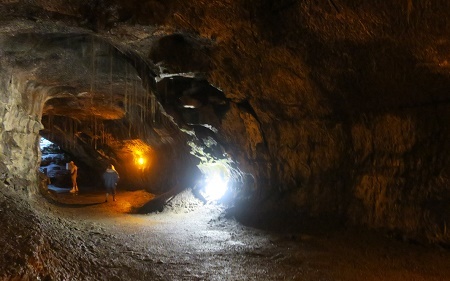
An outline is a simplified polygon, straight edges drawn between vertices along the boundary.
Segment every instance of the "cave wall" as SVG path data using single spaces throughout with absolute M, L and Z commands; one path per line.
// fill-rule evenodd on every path
M 353 123 L 351 130 L 352 138 L 354 167 L 352 171 L 353 184 L 352 188 L 353 200 L 349 210 L 349 216 L 353 222 L 361 222 L 371 226 L 388 229 L 407 237 L 420 238 L 435 242 L 449 241 L 449 234 L 447 230 L 450 212 L 449 203 L 450 198 L 449 185 L 449 149 L 448 140 L 450 136 L 450 130 L 447 125 L 450 117 L 448 105 L 435 106 L 404 110 L 396 112 L 362 118 Z
M 178 53 L 177 43 L 173 37 L 162 35 L 159 46 L 155 45 L 149 50 L 144 50 L 155 63 L 164 62 L 169 69 L 175 69 L 180 72 L 198 71 L 205 72 L 210 83 L 223 91 L 229 102 L 229 107 L 224 114 L 202 119 L 202 112 L 198 109 L 199 119 L 218 129 L 217 139 L 237 163 L 242 171 L 253 176 L 255 185 L 248 186 L 252 195 L 263 197 L 274 192 L 293 192 L 295 198 L 293 204 L 312 213 L 327 213 L 342 212 L 344 208 L 343 204 L 344 190 L 348 178 L 342 176 L 342 160 L 347 140 L 344 136 L 342 121 L 334 115 L 331 102 L 322 93 L 310 76 L 311 69 L 302 54 L 306 46 L 299 46 L 300 49 L 289 48 L 267 40 L 271 36 L 263 33 L 266 26 L 258 26 L 263 19 L 255 18 L 262 8 L 259 4 L 253 7 L 253 3 L 246 3 L 237 1 L 219 8 L 217 2 L 205 3 L 178 3 L 172 7 L 177 11 L 170 23 L 181 30 L 195 30 L 198 34 L 196 42 L 192 42 L 195 35 L 189 34 L 176 37 L 186 46 L 183 50 L 197 49 L 196 45 L 204 46 L 202 52 L 188 52 L 189 55 L 174 60 L 170 53 Z M 211 44 L 202 44 L 205 38 L 210 39 Z
M 2 68 L 0 71 L 0 96 L 1 100 L 0 113 L 0 153 L 1 161 L 0 170 L 1 180 L 9 187 L 23 192 L 29 194 L 34 194 L 37 190 L 37 176 L 40 160 L 39 135 L 39 131 L 42 127 L 40 120 L 42 112 L 43 97 L 36 92 L 33 86 L 25 82 L 25 78 L 18 74 L 14 73 L 14 69 L 8 69 Z
M 389 3 L 363 3 L 352 1 L 297 1 L 236 1 L 222 6 L 215 2 L 194 1 L 194 3 L 177 3 L 177 14 L 170 20 L 177 28 L 196 31 L 201 38 L 210 38 L 214 43 L 209 52 L 211 61 L 208 80 L 221 89 L 230 100 L 230 109 L 220 121 L 219 137 L 244 171 L 254 175 L 259 193 L 283 194 L 283 208 L 289 205 L 313 215 L 334 214 L 341 215 L 353 223 L 400 232 L 407 236 L 433 241 L 448 242 L 450 237 L 447 227 L 450 220 L 448 188 L 450 184 L 448 143 L 449 131 L 449 75 L 448 66 L 450 23 L 444 11 L 450 8 L 448 2 L 442 1 L 417 3 L 412 1 Z

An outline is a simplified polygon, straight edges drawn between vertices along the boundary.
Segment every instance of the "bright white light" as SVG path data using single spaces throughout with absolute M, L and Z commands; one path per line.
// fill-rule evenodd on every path
M 227 191 L 229 186 L 230 172 L 226 164 L 219 162 L 214 163 L 202 163 L 198 165 L 203 175 L 203 179 L 201 182 L 200 194 L 208 201 L 215 201 L 220 199 L 224 196 Z
M 52 144 L 52 142 L 51 142 L 46 139 L 42 137 L 40 139 L 40 148 L 42 149 Z
M 211 174 L 213 175 L 208 175 L 205 182 L 204 191 L 204 195 L 206 199 L 210 201 L 214 201 L 219 199 L 224 196 L 225 192 L 227 191 L 228 185 L 228 179 L 226 179 L 222 178 L 219 174 Z

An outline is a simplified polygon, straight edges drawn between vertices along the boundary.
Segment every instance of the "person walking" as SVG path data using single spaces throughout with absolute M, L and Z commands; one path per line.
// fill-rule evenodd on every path
M 113 201 L 117 201 L 115 199 L 116 191 L 116 187 L 120 177 L 119 176 L 118 172 L 117 172 L 112 164 L 109 164 L 106 170 L 103 174 L 103 179 L 106 190 L 106 197 L 105 202 L 108 202 L 108 197 L 109 193 L 111 193 L 113 198 Z
M 68 166 L 69 168 L 70 173 L 71 177 L 72 185 L 72 189 L 69 191 L 72 193 L 78 193 L 77 176 L 78 171 L 78 167 L 75 165 L 73 161 L 70 161 Z

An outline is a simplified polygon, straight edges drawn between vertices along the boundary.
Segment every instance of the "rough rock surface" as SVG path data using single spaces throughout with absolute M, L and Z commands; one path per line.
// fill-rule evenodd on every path
M 3 187 L 0 192 L 2 234 L 0 240 L 3 246 L 0 258 L 0 280 L 234 280 L 418 280 L 441 281 L 448 280 L 449 272 L 450 253 L 444 249 L 396 241 L 359 229 L 335 228 L 323 223 L 302 221 L 293 228 L 279 229 L 276 225 L 268 226 L 263 230 L 245 226 L 220 215 L 224 208 L 215 205 L 208 205 L 194 210 L 188 205 L 194 203 L 188 194 L 177 198 L 177 202 L 162 213 L 149 215 L 129 214 L 153 196 L 145 191 L 118 192 L 117 201 L 104 203 L 104 193 L 81 193 L 77 196 L 67 193 L 60 193 L 49 202 L 42 199 L 27 201 Z

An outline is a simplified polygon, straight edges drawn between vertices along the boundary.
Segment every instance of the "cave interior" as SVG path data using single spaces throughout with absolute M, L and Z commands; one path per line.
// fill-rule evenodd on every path
M 101 1 L 18 1 L 0 1 L 0 139 L 0 190 L 27 202 L 48 197 L 42 189 L 39 173 L 40 158 L 39 139 L 43 137 L 60 146 L 78 164 L 80 189 L 85 192 L 101 187 L 100 175 L 111 162 L 121 176 L 119 189 L 125 191 L 144 190 L 162 198 L 157 205 L 140 210 L 148 213 L 162 208 L 167 200 L 190 189 L 201 200 L 225 205 L 229 216 L 247 225 L 283 230 L 301 228 L 302 222 L 314 221 L 341 226 L 360 226 L 405 240 L 448 248 L 450 244 L 450 93 L 450 3 L 446 1 L 406 1 L 364 3 L 352 0 L 306 1 L 254 1 L 250 0 L 214 1 Z M 195 188 L 203 189 L 209 175 L 228 181 L 228 189 L 222 198 L 211 202 Z

